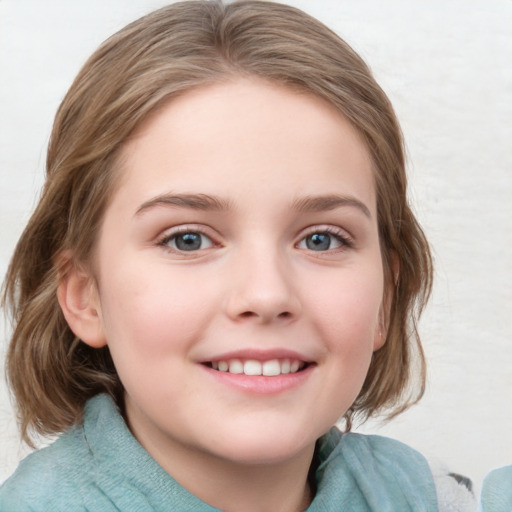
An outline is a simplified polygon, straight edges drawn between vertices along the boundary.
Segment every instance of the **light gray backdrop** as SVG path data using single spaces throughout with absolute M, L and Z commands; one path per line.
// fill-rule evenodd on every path
M 489 468 L 512 463 L 512 66 L 512 2 L 508 0 L 415 0 L 322 0 L 318 1 L 292 0 L 291 4 L 301 7 L 331 26 L 365 57 L 396 107 L 408 144 L 411 187 L 417 212 L 432 243 L 436 262 L 436 283 L 433 299 L 421 325 L 430 370 L 428 392 L 422 403 L 382 428 L 373 421 L 362 429 L 391 436 L 405 441 L 431 457 L 445 462 L 450 469 L 467 474 L 478 483 Z M 167 3 L 157 0 L 0 0 L 0 274 L 4 275 L 14 244 L 29 216 L 41 187 L 46 147 L 55 110 L 83 61 L 104 38 L 136 17 Z M 0 482 L 8 476 L 27 449 L 20 445 L 6 386 L 0 383 Z M 5 349 L 8 329 L 1 327 L 0 357 Z

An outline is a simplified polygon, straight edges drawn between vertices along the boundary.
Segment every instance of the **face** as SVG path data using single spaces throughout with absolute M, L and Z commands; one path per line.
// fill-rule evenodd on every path
M 100 343 L 107 343 L 126 392 L 126 416 L 133 433 L 156 459 L 164 454 L 201 455 L 212 460 L 265 464 L 288 460 L 313 447 L 317 438 L 327 431 L 354 401 L 363 383 L 373 351 L 382 343 L 381 310 L 384 288 L 376 215 L 376 200 L 369 154 L 358 134 L 338 112 L 318 98 L 252 79 L 201 88 L 174 100 L 152 117 L 127 144 L 122 155 L 120 183 L 105 214 L 95 256 L 95 273 Z

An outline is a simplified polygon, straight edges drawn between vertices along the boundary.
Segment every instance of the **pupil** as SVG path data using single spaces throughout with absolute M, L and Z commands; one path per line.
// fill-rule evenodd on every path
M 330 239 L 330 235 L 326 233 L 316 233 L 306 238 L 306 246 L 311 250 L 325 250 L 329 249 L 331 241 Z
M 201 245 L 201 236 L 197 233 L 185 233 L 187 234 L 180 235 L 175 239 L 176 247 L 180 250 L 189 251 L 199 249 Z

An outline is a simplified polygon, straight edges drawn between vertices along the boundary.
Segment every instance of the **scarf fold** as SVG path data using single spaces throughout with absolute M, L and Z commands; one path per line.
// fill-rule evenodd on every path
M 330 512 L 348 510 L 352 512 L 397 512 L 437 512 L 437 496 L 433 478 L 427 460 L 416 451 L 401 443 L 381 436 L 371 436 L 349 433 L 343 435 L 335 428 L 320 440 L 319 456 L 321 461 L 317 473 L 318 492 L 307 512 Z

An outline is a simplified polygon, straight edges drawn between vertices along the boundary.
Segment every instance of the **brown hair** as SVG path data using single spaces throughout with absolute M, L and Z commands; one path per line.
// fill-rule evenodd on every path
M 270 2 L 244 1 L 224 5 L 220 2 L 189 1 L 172 4 L 132 23 L 107 40 L 88 60 L 70 88 L 56 115 L 47 156 L 47 176 L 41 199 L 16 247 L 4 284 L 4 303 L 9 308 L 14 328 L 7 359 L 7 376 L 16 399 L 23 438 L 30 443 L 30 432 L 57 433 L 80 421 L 85 402 L 96 393 L 107 392 L 120 402 L 123 390 L 107 347 L 96 350 L 77 339 L 66 323 L 58 303 L 56 291 L 65 268 L 58 264 L 65 251 L 72 252 L 74 261 L 86 262 L 91 256 L 102 217 L 114 189 L 119 150 L 137 126 L 166 101 L 190 89 L 242 75 L 259 77 L 313 93 L 336 107 L 364 137 L 374 163 L 379 228 L 386 282 L 391 284 L 387 339 L 383 347 L 374 353 L 369 372 L 357 399 L 345 416 L 348 427 L 356 414 L 364 418 L 386 409 L 393 416 L 421 397 L 425 381 L 425 363 L 415 323 L 430 292 L 432 275 L 430 248 L 407 202 L 403 143 L 400 129 L 389 100 L 372 77 L 369 68 L 348 45 L 324 25 L 295 8 Z M 419 372 L 413 369 L 412 361 L 419 362 Z

